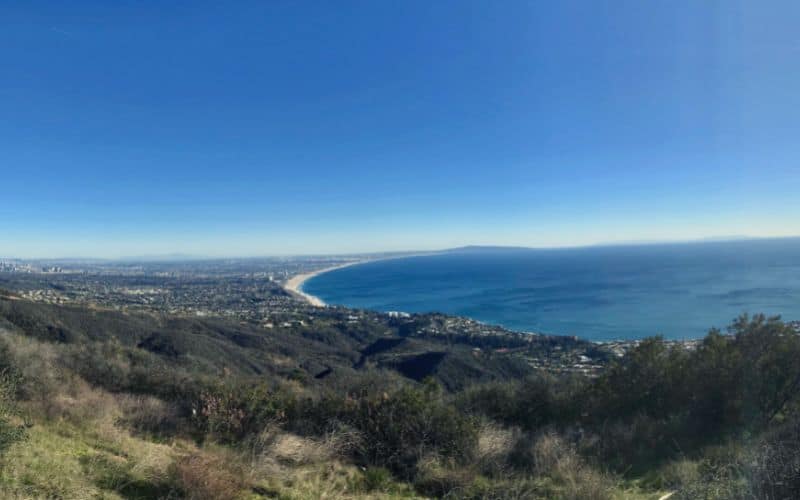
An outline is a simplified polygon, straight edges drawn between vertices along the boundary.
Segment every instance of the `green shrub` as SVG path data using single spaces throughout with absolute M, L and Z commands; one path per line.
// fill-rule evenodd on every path
M 429 454 L 468 462 L 473 456 L 477 445 L 478 427 L 476 419 L 462 413 L 445 400 L 439 389 L 430 383 L 420 386 L 405 386 L 389 391 L 378 391 L 363 389 L 360 393 L 343 397 L 329 394 L 317 399 L 307 399 L 299 401 L 287 423 L 290 430 L 301 435 L 323 435 L 341 428 L 350 428 L 359 435 L 358 445 L 351 449 L 354 459 L 366 465 L 384 467 L 404 478 L 413 477 L 417 461 Z
M 393 485 L 393 482 L 391 474 L 387 469 L 380 467 L 369 467 L 364 471 L 363 478 L 363 482 L 362 486 L 365 491 L 371 492 L 376 491 L 382 492 L 389 491 Z
M 122 416 L 118 419 L 117 423 L 137 432 L 146 434 L 156 438 L 177 435 L 188 422 L 180 416 L 178 408 L 174 405 L 154 397 L 150 396 L 133 395 L 120 397 L 120 406 L 122 410 Z
M 24 438 L 25 434 L 24 428 L 19 424 L 12 421 L 16 414 L 15 394 L 16 390 L 16 384 L 13 377 L 6 372 L 0 373 L 0 455 L 14 443 Z
M 363 457 L 367 462 L 387 467 L 404 477 L 411 477 L 419 459 L 432 452 L 444 457 L 467 461 L 473 456 L 477 442 L 477 426 L 475 422 L 459 413 L 455 408 L 442 402 L 438 395 L 429 388 L 420 389 L 408 387 L 391 394 L 372 395 L 359 398 L 350 406 L 347 417 L 350 424 L 364 434 Z
M 240 384 L 226 384 L 202 393 L 196 402 L 193 412 L 196 424 L 206 433 L 223 442 L 238 442 L 249 435 L 259 434 L 267 426 L 284 422 L 289 414 L 293 413 L 296 402 L 295 397 L 285 390 L 263 384 L 254 385 Z
M 25 434 L 24 428 L 18 423 L 12 422 L 17 415 L 16 399 L 19 377 L 13 364 L 9 348 L 5 342 L 0 341 L 0 455 L 15 442 L 24 438 Z
M 485 417 L 508 426 L 514 426 L 533 432 L 545 426 L 569 424 L 577 418 L 586 380 L 570 377 L 557 378 L 545 375 L 537 375 L 518 382 L 491 383 L 467 389 L 456 400 L 457 407 L 463 411 Z

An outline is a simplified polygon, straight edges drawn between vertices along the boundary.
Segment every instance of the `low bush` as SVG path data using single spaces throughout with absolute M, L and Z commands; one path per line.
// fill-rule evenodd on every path
M 231 470 L 228 463 L 224 461 L 222 457 L 203 454 L 194 454 L 178 460 L 174 467 L 174 473 L 177 483 L 181 489 L 184 496 L 187 500 L 226 500 L 237 498 L 244 487 L 243 478 L 241 471 Z
M 746 474 L 751 491 L 755 498 L 775 499 L 794 498 L 800 498 L 800 417 L 795 417 L 777 428 L 769 432 L 754 445 L 751 458 L 747 462 Z
M 24 428 L 17 417 L 17 411 L 15 399 L 16 383 L 14 376 L 7 371 L 0 372 L 0 455 L 14 443 L 24 438 L 25 434 Z
M 134 431 L 158 438 L 173 436 L 181 433 L 184 426 L 189 423 L 180 415 L 179 407 L 152 396 L 136 395 L 124 395 L 119 398 L 119 403 L 122 415 L 118 419 L 119 424 Z
M 413 481 L 416 490 L 424 496 L 436 498 L 468 498 L 468 491 L 480 489 L 473 487 L 476 477 L 474 471 L 468 467 L 459 467 L 455 464 L 446 462 L 435 456 L 426 456 L 417 463 L 416 473 Z
M 606 499 L 611 497 L 615 487 L 615 482 L 611 476 L 591 466 L 578 453 L 574 446 L 552 431 L 544 431 L 536 435 L 525 435 L 520 438 L 511 454 L 510 460 L 517 469 L 525 473 L 553 481 L 546 496 L 554 496 L 567 499 Z
M 573 377 L 556 377 L 540 374 L 518 382 L 490 383 L 469 388 L 457 397 L 456 406 L 464 412 L 482 416 L 507 426 L 512 426 L 531 431 L 535 431 L 549 425 L 559 425 L 572 423 L 578 418 L 579 408 L 587 380 Z
M 348 454 L 361 464 L 387 468 L 402 478 L 414 477 L 415 467 L 420 458 L 430 454 L 465 461 L 471 460 L 477 447 L 478 427 L 476 419 L 463 414 L 446 401 L 440 390 L 429 382 L 420 386 L 406 386 L 387 392 L 364 389 L 360 393 L 350 394 L 345 397 L 329 394 L 316 399 L 279 398 L 279 404 L 274 404 L 274 395 L 261 394 L 269 400 L 255 405 L 264 417 L 256 419 L 262 426 L 267 422 L 280 422 L 289 430 L 299 435 L 333 438 L 342 452 Z M 219 419 L 209 419 L 211 424 L 222 428 L 226 432 L 248 428 L 243 422 L 250 422 L 252 413 L 242 404 L 229 405 L 226 400 L 213 399 L 204 414 L 221 415 Z
M 236 442 L 260 433 L 268 426 L 285 422 L 288 415 L 295 411 L 296 399 L 293 394 L 279 387 L 272 387 L 265 384 L 252 385 L 240 384 L 224 384 L 200 394 L 194 405 L 193 414 L 197 426 L 206 433 L 222 442 Z
M 500 427 L 495 424 L 489 424 L 481 427 L 478 440 L 475 462 L 479 470 L 485 475 L 492 478 L 502 477 L 506 475 L 510 466 L 510 457 L 515 445 L 520 439 L 520 431 L 514 428 L 510 429 Z
M 18 384 L 20 378 L 13 361 L 8 345 L 0 338 L 0 455 L 14 443 L 25 436 L 24 428 L 18 418 L 16 401 Z
M 417 462 L 424 456 L 433 453 L 440 456 L 466 462 L 473 458 L 477 443 L 477 424 L 471 419 L 464 416 L 451 406 L 443 403 L 435 389 L 425 387 L 421 389 L 408 387 L 391 394 L 365 395 L 346 405 L 345 422 L 363 433 L 364 443 L 361 459 L 368 463 L 386 467 L 403 477 L 413 477 Z
M 392 475 L 387 469 L 379 467 L 371 467 L 364 470 L 362 486 L 363 490 L 369 492 L 383 492 L 390 491 L 394 485 Z

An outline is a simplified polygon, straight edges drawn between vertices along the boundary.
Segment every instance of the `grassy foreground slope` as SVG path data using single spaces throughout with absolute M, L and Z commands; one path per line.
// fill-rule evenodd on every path
M 574 375 L 555 377 L 473 356 L 470 346 L 401 336 L 359 325 L 313 323 L 304 328 L 265 330 L 237 323 L 44 305 L 6 297 L 0 301 L 0 498 L 575 498 L 658 498 L 671 491 L 674 498 L 793 498 L 800 494 L 800 421 L 797 416 L 800 381 L 800 341 L 793 329 L 776 319 L 742 317 L 733 324 L 729 336 L 712 330 L 698 349 L 690 352 L 656 338 L 648 340 L 593 378 Z M 445 358 L 427 378 L 416 377 L 403 361 L 421 357 Z

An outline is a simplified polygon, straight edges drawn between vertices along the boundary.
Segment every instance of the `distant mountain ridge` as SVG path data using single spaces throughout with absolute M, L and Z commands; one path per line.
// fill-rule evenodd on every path
M 468 245 L 446 249 L 436 253 L 494 252 L 529 250 L 555 250 L 573 248 L 590 248 L 599 247 L 632 246 L 659 245 L 717 243 L 759 240 L 781 240 L 800 239 L 800 236 L 779 236 L 775 237 L 769 236 L 765 237 L 741 235 L 731 235 L 727 236 L 715 236 L 692 239 L 660 240 L 634 240 L 614 242 L 604 242 L 591 244 L 568 246 L 549 246 L 489 245 Z

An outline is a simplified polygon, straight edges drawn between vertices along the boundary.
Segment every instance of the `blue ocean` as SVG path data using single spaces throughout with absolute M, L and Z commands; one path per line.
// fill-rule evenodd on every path
M 521 331 L 578 336 L 590 340 L 635 339 L 660 334 L 669 339 L 701 338 L 711 326 L 723 328 L 742 312 L 780 315 L 787 320 L 800 320 L 800 238 L 784 238 L 717 242 L 623 246 L 603 246 L 567 249 L 511 249 L 471 248 L 433 255 L 376 261 L 324 273 L 306 282 L 303 289 L 330 304 L 383 311 L 440 312 L 467 317 Z

